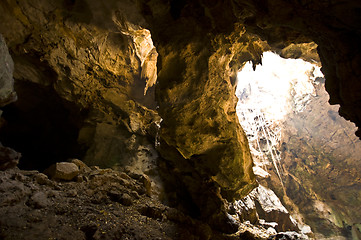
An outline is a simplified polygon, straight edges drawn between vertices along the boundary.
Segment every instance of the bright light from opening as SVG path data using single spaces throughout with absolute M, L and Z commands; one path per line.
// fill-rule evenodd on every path
M 262 166 L 269 164 L 271 160 L 280 178 L 280 174 L 277 164 L 280 160 L 278 147 L 281 136 L 280 124 L 287 114 L 291 112 L 301 112 L 307 104 L 310 98 L 315 92 L 314 85 L 317 84 L 317 78 L 324 78 L 319 67 L 313 64 L 304 61 L 300 59 L 284 59 L 277 55 L 271 52 L 264 52 L 262 60 L 263 64 L 257 67 L 254 72 L 251 63 L 247 63 L 238 74 L 238 82 L 236 94 L 239 99 L 237 106 L 237 112 L 241 125 L 247 134 L 251 150 L 256 167 L 254 169 L 255 173 L 259 175 L 267 175 L 264 171 L 262 173 Z

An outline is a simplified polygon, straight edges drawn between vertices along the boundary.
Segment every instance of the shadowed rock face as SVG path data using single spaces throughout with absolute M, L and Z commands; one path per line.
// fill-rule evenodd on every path
M 46 101 L 51 95 L 51 99 L 63 99 L 64 113 L 62 118 L 55 117 L 56 113 L 49 123 L 49 128 L 56 128 L 70 117 L 75 125 L 75 139 L 85 151 L 83 155 L 86 162 L 102 166 L 127 165 L 132 161 L 138 161 L 136 150 L 139 146 L 152 145 L 153 139 L 147 137 L 155 134 L 151 129 L 159 119 L 156 113 L 151 109 L 155 107 L 154 91 L 151 87 L 155 80 L 154 77 L 156 53 L 148 31 L 126 21 L 125 13 L 130 14 L 135 23 L 142 23 L 142 18 L 137 12 L 136 8 L 128 2 L 103 4 L 99 5 L 98 1 L 46 1 L 26 2 L 9 1 L 0 4 L 2 15 L 0 30 L 4 35 L 15 62 L 14 77 L 18 83 L 22 97 L 22 106 L 15 105 L 13 110 L 35 122 L 43 113 L 35 110 L 35 105 L 40 102 L 36 98 Z M 34 91 L 28 86 L 35 86 L 45 91 Z M 74 141 L 65 138 L 62 140 L 70 142 Z M 25 104 L 34 100 L 34 104 Z M 143 94 L 148 87 L 147 95 Z M 53 142 L 58 148 L 63 148 Z M 133 6 L 133 11 L 129 10 Z
M 252 163 L 246 138 L 237 122 L 235 111 L 235 75 L 239 65 L 234 62 L 259 61 L 263 50 L 259 38 L 248 35 L 241 25 L 233 32 L 233 25 L 226 19 L 230 26 L 225 34 L 213 33 L 206 37 L 212 27 L 203 15 L 200 22 L 196 11 L 202 9 L 201 5 L 195 3 L 189 16 L 181 17 L 183 10 L 180 6 L 171 4 L 171 10 L 165 2 L 153 5 L 136 5 L 130 1 L 99 3 L 95 1 L 39 1 L 35 3 L 9 1 L 0 5 L 6 14 L 2 16 L 3 23 L 0 28 L 6 38 L 15 60 L 15 77 L 17 81 L 30 82 L 50 89 L 63 99 L 72 103 L 83 115 L 78 120 L 78 142 L 86 151 L 83 158 L 87 163 L 103 166 L 119 165 L 125 168 L 143 158 L 138 155 L 144 150 L 150 154 L 154 151 L 148 139 L 154 140 L 155 133 L 153 129 L 160 117 L 153 110 L 155 103 L 152 86 L 155 81 L 155 58 L 160 55 L 157 98 L 160 114 L 163 119 L 160 135 L 160 151 L 165 159 L 164 176 L 171 182 L 173 178 L 181 181 L 176 186 L 184 189 L 177 198 L 187 195 L 195 211 L 192 215 L 209 218 L 213 215 L 220 216 L 225 214 L 223 198 L 231 199 L 244 196 L 256 185 L 252 170 Z M 153 25 L 159 21 L 163 24 L 153 30 L 157 44 L 157 51 L 153 49 L 149 33 L 141 27 Z M 189 24 L 194 24 L 194 30 L 189 30 Z M 152 12 L 150 17 L 145 13 L 147 9 Z
M 262 51 L 271 50 L 280 51 L 291 44 L 314 41 L 319 45 L 318 49 L 326 78 L 326 87 L 330 94 L 332 103 L 340 103 L 342 115 L 360 125 L 360 84 L 358 80 L 360 60 L 359 54 L 359 3 L 335 1 L 331 2 L 277 0 L 273 1 L 230 0 L 226 1 L 190 1 L 185 0 L 120 1 L 111 0 L 103 2 L 94 0 L 50 1 L 41 0 L 34 2 L 9 0 L 0 4 L 0 32 L 4 35 L 15 62 L 15 81 L 27 81 L 51 89 L 61 98 L 72 103 L 78 111 L 84 113 L 79 121 L 77 142 L 85 148 L 84 161 L 91 165 L 128 167 L 135 164 L 140 171 L 150 171 L 149 167 L 141 164 L 143 159 L 157 159 L 153 143 L 156 133 L 156 125 L 163 119 L 160 130 L 158 150 L 164 159 L 159 163 L 162 175 L 172 187 L 178 199 L 186 196 L 185 204 L 194 214 L 216 224 L 214 217 L 225 213 L 224 201 L 245 196 L 257 185 L 252 170 L 252 162 L 246 137 L 238 123 L 235 113 L 236 99 L 234 94 L 236 74 L 242 64 L 251 60 L 255 65 L 261 62 Z M 156 96 L 151 85 L 158 81 Z M 228 231 L 229 226 L 220 226 L 220 231 Z
M 0 106 L 2 107 L 12 102 L 16 101 L 17 97 L 14 88 L 13 72 L 14 68 L 14 63 L 8 51 L 8 49 L 5 40 L 1 34 L 0 35 L 0 89 Z

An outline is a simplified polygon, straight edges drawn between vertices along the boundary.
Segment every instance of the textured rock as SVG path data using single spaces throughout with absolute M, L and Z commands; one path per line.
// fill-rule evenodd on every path
M 15 91 L 14 90 L 14 81 L 13 77 L 14 63 L 9 53 L 5 40 L 1 34 L 0 35 L 0 107 L 2 107 L 8 104 L 17 100 L 17 96 Z
M 34 208 L 38 209 L 46 207 L 49 203 L 47 197 L 47 195 L 43 192 L 37 192 L 32 196 L 31 197 L 27 203 L 27 205 L 28 205 Z
M 60 96 L 67 109 L 72 109 L 73 120 L 79 132 L 78 143 L 82 146 L 77 155 L 90 165 L 96 164 L 104 167 L 118 165 L 122 167 L 129 165 L 133 162 L 139 163 L 137 147 L 151 144 L 146 136 L 151 125 L 159 119 L 154 111 L 147 109 L 155 107 L 154 90 L 151 86 L 156 82 L 156 62 L 157 56 L 149 31 L 138 25 L 144 22 L 134 3 L 114 1 L 99 5 L 97 1 L 90 0 L 84 2 L 40 1 L 34 4 L 12 1 L 0 4 L 1 12 L 7 13 L 1 16 L 0 32 L 4 33 L 6 41 L 10 44 L 15 62 L 15 69 L 14 76 L 17 81 L 18 88 L 23 90 L 20 97 L 25 99 L 29 93 L 25 91 L 29 86 L 23 86 L 22 82 L 30 82 L 38 88 L 46 88 L 48 92 L 53 91 L 53 95 Z M 35 114 L 33 106 L 28 106 L 25 102 L 14 107 L 21 112 L 31 112 Z M 126 141 L 131 141 L 134 133 L 137 139 L 130 150 Z M 24 149 L 24 156 L 28 155 L 28 150 Z M 18 31 L 9 31 L 10 27 Z M 40 91 L 39 96 L 45 96 Z M 32 102 L 37 99 L 28 99 Z M 63 161 L 67 158 L 58 160 Z
M 91 171 L 91 170 L 85 163 L 78 159 L 73 159 L 72 158 L 71 163 L 73 163 L 77 166 L 78 166 L 80 172 L 82 173 L 86 173 Z
M 0 33 L 0 107 L 4 107 L 4 106 L 17 100 L 17 96 L 14 87 L 14 81 L 13 77 L 14 63 L 9 53 L 5 40 Z M 10 148 L 3 146 L 0 142 L 0 170 L 3 170 L 14 167 L 19 163 L 19 159 L 21 158 L 21 154 Z M 3 120 L 4 119 L 0 118 L 0 127 L 3 125 Z M 0 109 L 0 117 L 3 113 Z
M 184 6 L 169 6 L 174 8 L 169 14 L 161 1 L 155 1 L 147 6 L 149 12 L 150 26 L 160 59 L 159 67 L 157 97 L 159 108 L 158 112 L 162 118 L 160 133 L 160 143 L 158 149 L 163 157 L 167 160 L 164 171 L 172 170 L 171 174 L 166 173 L 162 176 L 168 180 L 175 177 L 172 184 L 179 186 L 170 190 L 176 195 L 190 195 L 191 200 L 186 203 L 193 214 L 200 214 L 202 218 L 212 221 L 213 215 L 220 219 L 226 219 L 222 197 L 231 200 L 236 197 L 244 196 L 251 191 L 256 184 L 252 170 L 252 162 L 245 136 L 237 122 L 235 111 L 236 98 L 234 94 L 235 86 L 235 76 L 239 66 L 246 61 L 259 62 L 263 49 L 263 43 L 256 37 L 246 34 L 242 26 L 233 26 L 231 17 L 222 20 L 230 25 L 221 30 L 211 24 L 216 18 L 216 10 L 224 7 L 221 3 L 210 11 L 215 16 L 207 16 L 202 12 L 190 11 L 202 7 L 196 2 L 188 3 Z M 193 25 L 193 32 L 188 31 L 190 25 Z M 217 221 L 213 221 L 212 226 L 217 226 Z M 221 34 L 212 34 L 213 30 Z M 225 228 L 221 231 L 230 231 Z M 212 18 L 211 22 L 208 17 Z
M 361 6 L 361 2 L 351 1 L 335 1 L 331 2 L 307 1 L 290 2 L 285 0 L 277 0 L 263 4 L 253 1 L 235 1 L 235 5 L 239 7 L 237 12 L 241 12 L 244 8 L 249 10 L 245 22 L 249 30 L 262 36 L 274 47 L 287 46 L 289 42 L 297 43 L 304 42 L 311 38 L 318 46 L 318 52 L 322 65 L 322 70 L 326 78 L 326 89 L 330 96 L 330 104 L 340 104 L 341 107 L 339 111 L 342 116 L 353 122 L 358 126 L 361 126 L 360 117 L 361 111 L 360 104 L 361 97 L 359 93 L 361 88 L 359 67 L 361 63 L 360 50 L 360 34 L 360 27 L 359 23 L 360 17 L 359 10 Z
M 43 172 L 49 176 L 49 178 L 50 178 L 58 180 L 71 180 L 75 178 L 79 173 L 79 168 L 76 164 L 68 162 L 60 162 L 51 166 Z
M 184 200 L 188 211 L 207 220 L 213 216 L 226 217 L 224 199 L 231 200 L 245 196 L 256 186 L 247 140 L 238 123 L 235 113 L 236 100 L 234 94 L 237 71 L 244 62 L 251 61 L 255 66 L 260 63 L 263 50 L 276 50 L 286 57 L 308 58 L 313 52 L 306 56 L 299 56 L 299 48 L 289 44 L 309 43 L 313 39 L 318 45 L 318 50 L 326 78 L 326 87 L 331 96 L 330 102 L 341 104 L 340 114 L 361 125 L 359 66 L 359 15 L 360 3 L 353 1 L 287 1 L 283 0 L 267 1 L 238 0 L 220 1 L 114 1 L 99 2 L 95 0 L 75 1 L 39 1 L 35 2 L 9 0 L 0 4 L 0 32 L 4 35 L 15 61 L 15 78 L 24 92 L 30 86 L 43 87 L 67 103 L 72 103 L 76 128 L 77 141 L 84 149 L 84 161 L 90 165 L 125 167 L 131 165 L 141 172 L 153 170 L 158 156 L 153 145 L 160 119 L 155 109 L 159 104 L 159 114 L 163 118 L 157 143 L 159 152 L 165 160 L 159 161 L 163 176 L 171 186 L 170 196 L 175 195 L 175 205 Z M 154 100 L 152 85 L 157 81 L 157 104 Z M 269 46 L 254 33 L 268 41 Z M 156 51 L 154 47 L 148 29 L 152 34 Z
M 303 236 L 300 234 L 293 232 L 282 232 L 284 233 L 279 233 L 269 237 L 268 240 L 281 240 L 285 239 L 290 240 L 306 240 L 310 238 Z
M 34 171 L 24 171 L 17 169 L 12 169 L 5 171 L 0 171 L 0 238 L 5 240 L 20 239 L 72 239 L 76 240 L 93 239 L 230 239 L 227 235 L 221 234 L 203 223 L 184 214 L 173 208 L 169 208 L 158 201 L 145 195 L 138 199 L 133 199 L 132 204 L 119 203 L 112 198 L 119 195 L 129 199 L 134 185 L 144 188 L 143 183 L 139 180 L 130 179 L 128 187 L 120 184 L 120 180 L 124 177 L 124 173 L 108 169 L 102 169 L 98 168 L 84 174 L 90 181 L 80 183 L 74 182 L 64 182 L 60 184 L 51 179 L 52 184 L 44 185 L 36 183 L 40 172 Z
M 15 78 L 20 82 L 28 81 L 52 89 L 63 99 L 74 104 L 73 111 L 82 113 L 75 123 L 79 127 L 78 142 L 86 151 L 83 159 L 88 165 L 115 166 L 137 169 L 141 172 L 151 171 L 158 156 L 152 145 L 155 135 L 154 126 L 159 125 L 160 119 L 151 108 L 156 108 L 151 85 L 159 81 L 157 99 L 160 113 L 163 119 L 160 137 L 160 150 L 165 158 L 178 169 L 176 181 L 180 179 L 180 189 L 186 189 L 184 194 L 192 195 L 191 204 L 196 204 L 205 219 L 223 206 L 223 198 L 231 199 L 238 196 L 244 196 L 256 185 L 252 171 L 252 163 L 245 136 L 237 122 L 234 109 L 236 101 L 234 94 L 235 75 L 239 65 L 249 60 L 259 63 L 263 49 L 258 38 L 244 33 L 242 26 L 227 28 L 224 36 L 216 34 L 204 39 L 209 29 L 204 28 L 195 11 L 178 22 L 170 11 L 168 3 L 141 3 L 110 1 L 101 5 L 96 1 L 89 0 L 81 2 L 41 1 L 34 4 L 12 1 L 0 4 L 3 13 L 0 27 L 13 53 L 15 60 Z M 151 29 L 157 40 L 157 50 L 155 50 L 149 31 L 143 25 L 157 26 Z M 161 58 L 158 80 L 156 78 L 156 63 L 158 53 Z M 194 33 L 188 31 L 190 22 L 196 28 Z M 152 17 L 144 11 L 147 9 L 154 13 Z M 208 200 L 210 208 L 203 210 Z M 232 23 L 233 19 L 226 19 L 225 23 Z M 9 30 L 16 27 L 16 33 Z M 158 26 L 159 20 L 164 22 Z M 224 48 L 225 43 L 230 50 Z M 213 7 L 212 14 L 216 13 Z
M 6 169 L 15 167 L 19 162 L 20 157 L 21 159 L 21 154 L 10 148 L 2 146 L 0 142 L 0 170 L 6 170 Z
M 50 185 L 51 183 L 51 182 L 48 177 L 48 176 L 42 173 L 38 173 L 35 177 L 35 181 L 39 184 L 44 185 Z
M 290 215 L 286 208 L 283 205 L 280 200 L 272 190 L 266 188 L 260 185 L 252 191 L 248 196 L 236 202 L 235 203 L 234 207 L 241 221 L 251 221 L 251 223 L 255 224 L 262 221 L 271 222 L 273 223 L 276 230 L 280 232 L 289 231 L 299 231 L 297 224 L 294 220 L 292 220 Z
M 361 156 L 359 150 L 361 143 L 357 137 L 353 135 L 355 125 L 345 120 L 337 114 L 338 107 L 327 104 L 328 96 L 321 83 L 317 88 L 317 93 L 303 112 L 289 116 L 285 123 L 285 131 L 283 135 L 283 167 L 289 175 L 285 179 L 287 195 L 298 205 L 300 211 L 314 231 L 328 236 L 332 234 L 350 237 L 350 226 L 359 223 L 360 215 L 359 201 L 360 177 L 359 169 Z

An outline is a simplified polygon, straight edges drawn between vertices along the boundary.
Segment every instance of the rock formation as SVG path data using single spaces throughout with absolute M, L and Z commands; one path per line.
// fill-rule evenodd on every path
M 257 184 L 252 169 L 252 161 L 246 137 L 238 123 L 235 111 L 236 101 L 235 95 L 236 73 L 245 62 L 251 61 L 255 67 L 261 63 L 262 53 L 266 50 L 278 51 L 288 57 L 299 57 L 296 52 L 288 56 L 283 49 L 292 48 L 291 44 L 317 42 L 331 103 L 340 103 L 340 114 L 361 126 L 359 67 L 361 63 L 359 50 L 360 30 L 359 20 L 361 4 L 350 1 L 319 2 L 315 1 L 260 1 L 244 0 L 210 1 L 171 0 L 133 1 L 59 0 L 45 1 L 8 0 L 0 3 L 0 32 L 5 38 L 15 63 L 14 79 L 19 101 L 5 108 L 3 118 L 7 123 L 0 137 L 2 141 L 23 154 L 23 159 L 20 165 L 29 168 L 34 165 L 41 170 L 56 162 L 76 157 L 91 165 L 131 170 L 140 173 L 146 173 L 154 177 L 160 175 L 166 182 L 165 188 L 169 205 L 176 206 L 193 216 L 205 220 L 213 227 L 223 232 L 233 232 L 238 229 L 228 216 L 226 202 L 246 196 Z
M 360 221 L 360 199 L 359 195 L 360 183 L 360 154 L 359 150 L 361 143 L 358 138 L 352 134 L 355 128 L 353 124 L 340 117 L 337 112 L 338 107 L 327 104 L 328 96 L 323 83 L 317 83 L 315 96 L 312 96 L 309 103 L 303 111 L 286 117 L 283 128 L 281 148 L 280 149 L 282 158 L 281 163 L 283 171 L 282 179 L 284 180 L 285 192 L 281 187 L 278 177 L 272 173 L 271 177 L 260 181 L 276 191 L 278 196 L 284 197 L 284 202 L 289 203 L 288 209 L 292 209 L 302 214 L 305 222 L 310 225 L 314 232 L 325 236 L 316 235 L 316 238 L 336 236 L 355 237 L 352 231 L 359 231 Z
M 200 215 L 204 218 L 219 214 L 224 215 L 222 198 L 232 199 L 246 195 L 256 185 L 252 170 L 252 163 L 246 139 L 236 120 L 234 88 L 235 73 L 238 65 L 234 61 L 250 61 L 259 62 L 262 48 L 252 35 L 246 34 L 242 26 L 232 35 L 233 25 L 224 35 L 216 33 L 203 40 L 209 29 L 201 28 L 194 14 L 179 21 L 167 10 L 159 11 L 161 4 L 154 9 L 159 16 L 152 18 L 143 13 L 145 5 L 140 7 L 130 2 L 108 3 L 100 6 L 96 1 L 80 2 L 40 1 L 34 4 L 11 1 L 0 5 L 6 13 L 2 17 L 4 23 L 1 27 L 15 60 L 17 85 L 24 100 L 28 94 L 23 90 L 35 85 L 59 97 L 53 101 L 62 102 L 64 109 L 63 115 L 73 115 L 63 118 L 78 134 L 77 140 L 74 135 L 64 136 L 63 142 L 72 142 L 67 151 L 91 165 L 128 167 L 140 165 L 141 171 L 147 171 L 149 167 L 134 162 L 149 161 L 149 154 L 158 157 L 150 140 L 154 140 L 156 127 L 160 119 L 154 111 L 155 104 L 151 87 L 155 81 L 155 60 L 158 52 L 161 58 L 157 99 L 160 113 L 163 119 L 159 139 L 160 143 L 159 150 L 167 161 L 164 175 L 171 170 L 174 180 L 186 191 L 177 194 L 187 194 L 191 197 L 190 204 L 195 206 L 195 216 Z M 157 18 L 179 26 L 170 31 L 164 31 L 164 27 L 153 30 L 157 40 L 157 51 L 153 45 L 149 31 L 141 26 L 156 24 Z M 23 115 L 31 110 L 19 102 L 11 110 Z M 190 22 L 198 23 L 197 31 L 184 35 Z M 57 126 L 53 117 L 43 124 Z M 51 134 L 49 129 L 43 134 L 49 138 Z M 9 130 L 3 138 L 14 134 Z M 24 158 L 32 155 L 24 150 Z M 142 157 L 141 150 L 146 154 L 147 158 Z M 229 49 L 224 48 L 222 44 L 228 44 Z M 10 27 L 19 31 L 9 31 Z M 28 97 L 27 102 L 35 102 Z M 31 128 L 36 124 L 30 121 Z M 75 157 L 64 155 L 63 158 Z M 182 39 L 176 39 L 182 34 Z M 23 118 L 33 118 L 29 115 Z
M 8 49 L 5 40 L 1 34 L 0 37 L 0 90 L 0 106 L 2 107 L 12 102 L 16 101 L 17 97 L 17 96 L 14 90 L 14 82 L 13 75 L 14 67 L 14 63 L 8 51 Z
M 10 55 L 6 44 L 4 38 L 0 33 L 0 107 L 3 107 L 17 100 L 17 95 L 14 89 L 14 81 L 13 77 L 14 63 Z M 0 141 L 0 170 L 4 170 L 15 167 L 19 162 L 21 154 L 12 149 L 8 147 L 3 146 Z M 2 112 L 0 109 L 0 128 L 4 123 L 1 118 Z
M 307 1 L 294 1 L 278 0 L 276 1 L 268 1 L 260 3 L 256 1 L 236 1 L 240 7 L 238 12 L 242 11 L 242 7 L 246 8 L 249 15 L 244 23 L 248 26 L 248 30 L 254 32 L 267 39 L 268 43 L 275 47 L 281 47 L 286 46 L 290 43 L 306 41 L 311 38 L 318 46 L 318 51 L 322 64 L 322 70 L 326 78 L 326 89 L 330 96 L 330 104 L 340 104 L 340 108 L 339 113 L 348 120 L 354 122 L 358 127 L 361 126 L 360 117 L 361 112 L 359 107 L 360 97 L 359 93 L 361 86 L 359 79 L 360 76 L 359 67 L 361 63 L 359 42 L 360 38 L 360 15 L 361 3 L 353 1 L 348 1 L 344 2 L 338 1 L 329 2 Z M 358 130 L 357 135 L 360 135 Z
M 126 173 L 107 169 L 92 168 L 77 174 L 76 181 L 54 181 L 47 178 L 47 176 L 37 171 L 29 171 L 13 169 L 1 173 L 0 178 L 0 239 L 75 239 L 79 240 L 92 239 L 190 239 L 194 238 L 209 239 L 213 235 L 211 229 L 205 224 L 190 218 L 177 210 L 163 205 L 145 194 L 147 189 L 140 179 L 130 177 Z

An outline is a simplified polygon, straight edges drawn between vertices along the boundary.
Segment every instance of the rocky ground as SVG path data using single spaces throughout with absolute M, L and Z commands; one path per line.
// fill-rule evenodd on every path
M 17 168 L 0 171 L 0 239 L 121 239 L 273 239 L 299 239 L 290 234 L 286 235 L 268 231 L 264 227 L 252 225 L 249 221 L 241 224 L 237 234 L 227 235 L 214 231 L 206 224 L 192 218 L 173 208 L 164 205 L 152 194 L 151 183 L 147 176 L 94 167 L 89 168 L 79 160 L 73 160 L 73 162 L 59 163 L 51 169 L 45 172 L 51 177 L 37 171 L 21 170 Z

